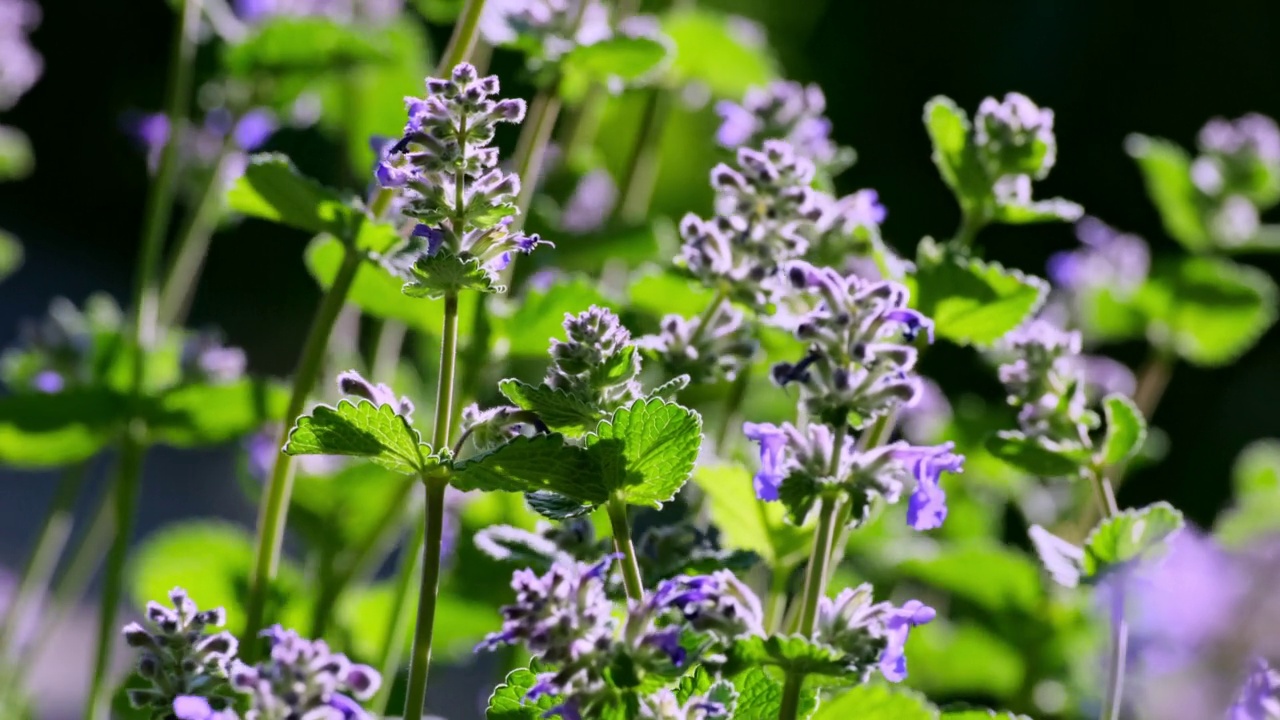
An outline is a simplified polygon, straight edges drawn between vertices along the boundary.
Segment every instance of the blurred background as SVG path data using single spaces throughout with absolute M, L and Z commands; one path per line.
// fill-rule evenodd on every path
M 927 99 L 943 93 L 972 110 L 983 97 L 1017 90 L 1055 111 L 1060 160 L 1038 195 L 1068 197 L 1113 226 L 1146 237 L 1157 256 L 1174 252 L 1122 143 L 1129 132 L 1163 136 L 1190 147 L 1201 124 L 1215 115 L 1234 117 L 1253 111 L 1280 117 L 1279 4 L 1260 0 L 1220 0 L 1211 4 L 1063 0 L 977 1 L 954 3 L 787 0 L 699 0 L 749 20 L 742 32 L 763 34 L 776 53 L 782 76 L 821 85 L 837 142 L 857 149 L 858 163 L 836 179 L 839 191 L 875 187 L 888 210 L 885 237 L 907 255 L 922 236 L 949 237 L 959 220 L 955 202 L 933 165 L 920 114 Z M 40 82 L 0 120 L 27 132 L 35 149 L 35 172 L 24 180 L 0 185 L 0 224 L 23 242 L 26 258 L 19 273 L 0 284 L 0 347 L 14 341 L 21 318 L 42 315 L 55 296 L 79 302 L 98 289 L 126 301 L 137 247 L 147 175 L 143 153 L 122 129 L 122 117 L 160 106 L 174 13 L 164 1 L 44 0 L 42 23 L 30 38 L 46 63 Z M 1229 472 L 1236 453 L 1252 440 L 1280 435 L 1280 330 L 1273 329 L 1252 351 L 1229 369 L 1205 370 L 1180 364 L 1154 420 L 1171 439 L 1165 462 L 1137 470 L 1121 490 L 1121 506 L 1168 499 L 1197 524 L 1208 526 L 1230 498 Z M 319 291 L 300 259 L 307 236 L 265 223 L 243 222 L 217 234 L 191 314 L 192 326 L 219 326 L 230 344 L 245 348 L 253 372 L 284 377 L 294 363 Z M 213 515 L 252 524 L 254 510 L 234 484 L 239 453 L 232 448 L 196 453 L 157 450 L 149 459 L 137 536 L 179 517 Z M 717 122 L 711 104 L 690 95 L 668 121 L 654 211 L 674 216 L 711 207 L 706 173 L 724 154 L 710 139 Z M 0 566 L 11 571 L 22 563 L 51 491 L 51 475 L 0 470 Z M 341 141 L 317 129 L 283 129 L 266 148 L 288 153 L 303 170 L 329 184 L 357 192 L 368 177 L 351 172 Z M 982 237 L 987 257 L 1041 275 L 1048 255 L 1076 244 L 1070 224 L 988 229 Z M 972 389 L 994 399 L 1000 393 L 988 368 L 971 353 L 944 345 L 928 355 L 923 370 L 950 390 Z M 44 688 L 79 688 L 90 658 L 71 649 L 87 647 L 93 619 L 90 611 L 65 632 L 65 648 L 38 682 Z M 607 166 L 619 168 L 635 128 L 638 105 L 624 102 L 611 109 L 600 136 Z M 517 57 L 498 50 L 491 61 L 508 94 L 531 95 Z M 1133 368 L 1142 362 L 1146 349 L 1137 343 L 1108 350 Z M 49 708 L 55 720 L 76 708 L 75 690 L 66 690 Z M 1280 255 L 1244 259 L 1280 277 Z M 436 49 L 447 38 L 448 26 L 422 23 Z M 216 63 L 206 52 L 199 63 L 206 72 Z

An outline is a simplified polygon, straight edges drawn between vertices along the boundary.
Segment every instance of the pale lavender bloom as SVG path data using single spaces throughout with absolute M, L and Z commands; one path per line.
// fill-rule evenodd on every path
M 937 446 L 902 446 L 894 451 L 895 459 L 907 465 L 915 479 L 916 484 L 908 503 L 907 518 L 909 526 L 916 530 L 927 530 L 939 528 L 947 516 L 945 492 L 940 487 L 941 472 L 959 473 L 963 468 L 964 457 L 953 452 L 955 443 L 948 442 Z
M 37 374 L 33 380 L 32 384 L 35 389 L 40 392 L 50 394 L 54 394 L 60 392 L 65 388 L 66 382 L 63 376 L 58 372 L 51 370 L 43 370 Z
M 183 695 L 174 699 L 172 706 L 172 711 L 177 720 L 239 720 L 239 715 L 230 709 L 218 711 L 213 709 L 206 698 L 197 696 Z
M 1215 237 L 1226 247 L 1242 245 L 1256 236 L 1261 226 L 1261 221 L 1258 207 L 1248 198 L 1241 195 L 1229 195 L 1223 199 L 1221 203 L 1210 216 L 1209 223 Z
M 1091 401 L 1097 401 L 1109 394 L 1118 394 L 1132 396 L 1136 390 L 1136 378 L 1132 370 L 1124 364 L 1107 356 L 1082 354 L 1067 358 L 1067 367 L 1084 382 L 1086 391 Z
M 1256 113 L 1251 113 L 1234 120 L 1229 120 L 1219 117 L 1211 119 L 1200 131 L 1198 140 L 1201 151 L 1231 157 L 1253 158 L 1267 165 L 1280 164 L 1280 128 L 1272 118 Z
M 869 669 L 874 665 L 886 679 L 892 682 L 901 682 L 906 676 L 905 645 L 911 628 L 930 623 L 936 616 L 935 610 L 916 600 L 911 600 L 899 608 L 887 602 L 873 603 L 871 586 L 865 584 L 855 588 L 846 588 L 834 599 L 823 597 L 819 601 L 815 639 L 848 654 L 847 660 L 860 667 Z
M 342 393 L 359 397 L 369 401 L 378 406 L 390 406 L 397 414 L 407 417 L 411 417 L 414 407 L 413 402 L 406 396 L 397 397 L 393 390 L 385 384 L 379 383 L 375 384 L 363 378 L 358 371 L 353 369 L 340 373 L 337 379 L 338 387 Z
M 831 123 L 825 116 L 825 97 L 817 84 L 804 85 L 790 81 L 776 81 L 763 88 L 750 88 L 741 104 L 728 101 L 717 103 L 716 110 L 723 121 L 717 132 L 717 141 L 727 148 L 759 147 L 767 140 L 782 140 L 793 146 L 798 154 L 829 173 L 839 172 L 851 163 L 853 154 L 849 149 L 838 146 L 831 138 Z
M 689 697 L 684 704 L 680 703 L 676 695 L 670 690 L 665 688 L 640 699 L 640 719 L 645 720 L 712 720 L 728 717 L 728 712 L 724 705 L 697 695 Z
M 850 235 L 861 229 L 878 229 L 887 217 L 887 210 L 881 202 L 877 191 L 873 189 L 864 189 L 838 199 L 825 199 L 824 204 L 823 216 L 819 221 L 819 227 L 825 231 L 837 230 L 846 235 Z
M 637 345 L 648 351 L 663 363 L 669 377 L 687 374 L 694 383 L 714 382 L 722 380 L 732 381 L 751 360 L 758 346 L 753 330 L 746 322 L 742 311 L 725 303 L 712 317 L 685 318 L 675 314 L 665 316 L 661 322 L 660 333 L 639 338 Z M 708 329 L 703 329 L 704 322 L 709 323 Z
M 611 215 L 617 201 L 618 189 L 609 172 L 604 169 L 596 169 L 584 176 L 566 202 L 560 217 L 560 230 L 574 234 L 581 234 L 593 232 L 603 227 Z
M 218 384 L 234 382 L 244 376 L 247 365 L 247 357 L 242 349 L 224 345 L 220 334 L 216 332 L 198 332 L 188 337 L 182 346 L 181 365 L 185 380 L 189 382 L 204 382 Z
M 794 427 L 787 424 L 781 427 L 768 423 L 756 423 L 746 422 L 743 427 L 744 435 L 750 440 L 760 444 L 760 467 L 753 479 L 755 491 L 758 498 L 765 501 L 776 501 L 780 498 L 778 490 L 788 471 L 786 456 L 784 452 L 788 444 L 788 435 L 790 431 L 798 432 Z
M 1119 232 L 1096 218 L 1084 217 L 1076 225 L 1076 234 L 1082 245 L 1079 249 L 1055 253 L 1048 262 L 1048 275 L 1055 285 L 1070 292 L 1079 292 L 1106 289 L 1123 298 L 1130 295 L 1146 281 L 1150 268 L 1151 260 L 1149 248 L 1143 239 L 1135 235 Z
M 336 21 L 348 23 L 358 21 L 374 24 L 384 24 L 398 18 L 403 6 L 403 0 L 234 0 L 233 7 L 237 15 L 245 22 L 256 23 L 275 17 L 304 17 L 311 16 L 326 17 Z
M 40 6 L 27 0 L 0 0 L 0 110 L 6 110 L 12 107 L 38 80 L 43 70 L 43 60 L 31 45 L 27 35 L 39 25 L 41 18 Z
M 1001 101 L 991 97 L 985 98 L 980 105 L 974 119 L 974 138 L 981 156 L 992 179 L 1014 176 L 1026 177 L 1026 196 L 1024 204 L 1030 201 L 1030 175 L 1042 180 L 1056 162 L 1056 144 L 1053 131 L 1054 115 L 1052 110 L 1039 107 L 1025 95 L 1011 92 Z
M 952 420 L 952 408 L 946 396 L 939 385 L 930 379 L 921 377 L 921 391 L 915 403 L 900 410 L 899 424 L 903 437 L 913 443 L 920 444 L 936 441 Z
M 269 640 L 271 647 L 269 657 L 253 666 L 237 661 L 229 673 L 230 683 L 233 689 L 250 697 L 250 717 L 274 718 L 279 717 L 334 717 L 329 711 L 335 711 L 342 720 L 373 720 L 371 716 L 354 699 L 369 700 L 380 687 L 381 675 L 371 667 L 351 662 L 344 654 L 332 652 L 324 640 L 306 640 L 296 632 L 276 625 L 263 631 L 261 635 Z
M 480 30 L 486 41 L 495 45 L 523 45 L 529 50 L 530 60 L 536 65 L 554 61 L 578 45 L 588 45 L 608 38 L 611 34 L 608 9 L 597 0 L 489 0 L 483 9 L 480 21 Z
M 274 113 L 268 110 L 259 108 L 247 112 L 239 119 L 234 128 L 235 142 L 240 149 L 249 152 L 256 150 L 266 143 L 279 126 Z
M 1002 361 L 997 370 L 998 377 L 1007 390 L 1009 404 L 1018 409 L 1019 429 L 1029 437 L 1057 446 L 1067 445 L 1089 447 L 1089 432 L 1098 422 L 1096 414 L 1089 409 L 1080 354 L 1082 338 L 1079 332 L 1065 330 L 1042 318 L 1035 318 L 1006 335 L 998 344 L 994 354 Z
M 1238 700 L 1229 711 L 1228 720 L 1273 720 L 1280 717 L 1280 673 L 1272 669 L 1265 660 L 1258 658 L 1255 662 Z

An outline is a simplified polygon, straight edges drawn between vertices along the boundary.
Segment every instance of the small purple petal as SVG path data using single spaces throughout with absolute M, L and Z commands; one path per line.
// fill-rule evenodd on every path
M 178 720 L 208 720 L 213 717 L 214 712 L 207 699 L 201 697 L 184 695 L 173 699 L 173 713 Z
M 270 111 L 263 109 L 251 110 L 241 117 L 234 130 L 234 138 L 237 146 L 246 151 L 253 151 L 264 145 L 277 128 L 277 123 L 274 116 Z

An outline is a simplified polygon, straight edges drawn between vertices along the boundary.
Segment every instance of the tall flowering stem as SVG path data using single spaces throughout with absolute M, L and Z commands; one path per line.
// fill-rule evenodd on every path
M 1129 628 L 1124 616 L 1125 593 L 1122 578 L 1117 578 L 1111 601 L 1110 616 L 1109 656 L 1104 699 L 1100 715 L 1101 720 L 1119 720 L 1123 704 L 1123 690 L 1128 650 Z M 1107 475 L 1096 471 L 1092 471 L 1087 474 L 1094 485 L 1097 499 L 1105 517 L 1110 519 L 1120 513 L 1111 481 Z
M 484 10 L 485 0 L 467 0 L 459 17 L 444 53 L 439 62 L 436 74 L 442 74 L 455 66 L 468 60 L 474 52 L 479 35 L 479 23 Z
M 614 537 L 615 548 L 621 555 L 621 561 L 624 584 L 627 596 L 630 600 L 638 602 L 643 600 L 644 590 L 635 549 L 631 534 L 626 504 L 615 498 L 609 501 L 607 508 Z
M 145 354 L 154 343 L 158 329 L 159 264 L 176 191 L 179 149 L 176 137 L 164 145 L 156 178 L 149 188 L 139 256 L 134 280 L 130 346 L 132 357 L 131 380 L 128 402 L 133 410 L 141 402 L 144 382 Z M 146 429 L 139 420 L 127 423 L 119 457 L 118 475 L 115 479 L 115 535 L 107 559 L 92 680 L 84 714 L 85 720 L 96 720 L 102 713 L 110 652 L 115 636 L 115 619 L 123 584 L 123 574 L 141 481 Z M 184 0 L 172 45 L 170 63 L 171 71 L 166 88 L 165 107 L 170 127 L 176 127 L 186 113 L 192 92 L 192 77 L 203 0 Z

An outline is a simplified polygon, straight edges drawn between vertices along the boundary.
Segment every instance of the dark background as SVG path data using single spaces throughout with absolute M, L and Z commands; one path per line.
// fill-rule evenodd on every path
M 1037 194 L 1066 196 L 1115 226 L 1147 237 L 1157 255 L 1178 250 L 1166 237 L 1121 141 L 1129 131 L 1160 135 L 1190 146 L 1199 127 L 1213 115 L 1237 116 L 1251 110 L 1280 117 L 1280 3 L 1257 0 L 1219 0 L 1210 4 L 1074 0 L 920 2 L 724 0 L 713 4 L 754 17 L 767 29 L 788 77 L 819 83 L 826 91 L 838 141 L 856 147 L 860 161 L 838 180 L 842 190 L 874 186 L 890 211 L 884 232 L 900 248 L 910 248 L 922 235 L 948 236 L 957 224 L 957 208 L 930 161 L 920 110 L 931 96 L 946 93 L 971 112 L 983 97 L 1018 90 L 1055 111 L 1060 161 Z M 26 266 L 0 285 L 0 346 L 12 341 L 20 317 L 41 314 L 56 294 L 79 301 L 96 288 L 126 297 L 135 256 L 146 178 L 141 156 L 119 130 L 125 110 L 159 106 L 173 14 L 162 0 L 48 0 L 33 42 L 45 57 L 46 71 L 37 86 L 0 121 L 23 128 L 33 140 L 38 166 L 30 179 L 0 186 L 0 225 L 16 234 L 27 250 Z M 1180 365 L 1155 419 L 1173 441 L 1165 462 L 1139 470 L 1120 492 L 1122 505 L 1168 498 L 1200 525 L 1208 524 L 1229 496 L 1229 468 L 1239 448 L 1259 437 L 1280 436 L 1280 331 L 1272 330 L 1255 349 L 1233 367 L 1207 371 Z M 248 223 L 216 238 L 191 319 L 195 325 L 216 324 L 248 352 L 253 370 L 282 375 L 291 370 L 318 292 L 299 259 L 306 238 L 261 223 Z M 192 458 L 161 452 L 150 464 L 140 533 L 175 515 L 216 513 L 252 517 L 230 481 L 234 461 L 228 452 Z M 0 474 L 0 562 L 11 567 L 23 557 L 49 492 L 44 476 Z M 989 229 L 980 238 L 988 256 L 1039 274 L 1049 253 L 1075 243 L 1069 225 Z M 340 181 L 339 147 L 315 132 L 286 132 L 272 141 L 305 168 L 335 183 Z M 989 372 L 971 356 L 938 352 L 924 368 L 949 388 L 990 387 Z M 1144 357 L 1144 347 L 1113 347 L 1114 355 L 1136 367 Z M 1244 260 L 1280 274 L 1277 258 L 1251 257 Z M 513 61 L 500 55 L 494 63 L 500 74 Z

